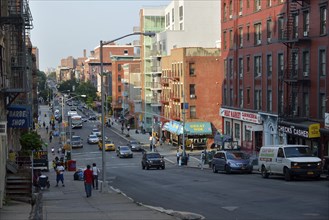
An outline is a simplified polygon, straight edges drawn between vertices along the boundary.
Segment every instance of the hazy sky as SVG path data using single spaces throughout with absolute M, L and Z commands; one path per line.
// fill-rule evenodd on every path
M 73 56 L 75 58 L 83 56 L 83 49 L 87 49 L 87 56 L 91 53 L 89 52 L 99 45 L 100 40 L 108 41 L 133 32 L 133 27 L 139 26 L 139 10 L 145 6 L 159 6 L 168 5 L 170 0 L 99 0 L 30 0 L 29 4 L 33 20 L 33 28 L 30 32 L 33 46 L 39 47 L 39 68 L 43 71 L 50 67 L 55 68 L 60 65 L 60 60 L 69 56 Z M 139 36 L 132 36 L 117 42 L 121 44 L 131 42 Z

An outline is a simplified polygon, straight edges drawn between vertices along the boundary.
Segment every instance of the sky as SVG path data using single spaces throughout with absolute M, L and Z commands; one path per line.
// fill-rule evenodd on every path
M 55 68 L 60 65 L 60 60 L 69 56 L 73 56 L 74 58 L 83 57 L 83 50 L 86 49 L 88 57 L 91 51 L 99 45 L 100 40 L 107 41 L 129 34 L 133 32 L 133 27 L 139 27 L 139 12 L 141 8 L 149 6 L 161 6 L 169 4 L 170 0 L 75 0 L 29 0 L 29 5 L 33 20 L 33 28 L 30 33 L 32 44 L 39 49 L 39 69 L 44 72 L 48 68 Z M 119 44 L 129 43 L 138 38 L 138 36 L 132 36 L 116 42 Z

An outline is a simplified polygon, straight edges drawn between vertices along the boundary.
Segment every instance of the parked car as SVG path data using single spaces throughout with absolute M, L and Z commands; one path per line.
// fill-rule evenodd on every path
M 155 168 L 160 169 L 158 168 L 165 169 L 165 164 L 164 157 L 159 154 L 160 153 L 154 152 L 145 152 L 143 155 L 141 163 L 143 169 L 147 168 L 145 169 Z
M 127 145 L 129 146 L 132 151 L 141 151 L 142 149 L 140 142 L 139 142 L 135 140 L 130 140 Z
M 105 144 L 105 151 L 115 151 L 115 145 L 111 140 L 107 139 L 104 140 Z M 102 139 L 100 139 L 98 143 L 99 150 L 102 150 Z
M 99 138 L 96 136 L 98 135 L 92 134 L 88 136 L 88 141 L 87 139 L 88 144 L 97 144 L 99 142 Z
M 228 174 L 234 172 L 249 173 L 251 174 L 253 170 L 253 166 L 250 160 L 249 155 L 241 151 L 222 150 L 215 153 L 211 163 L 211 166 L 214 173 L 216 173 L 219 171 L 224 171 Z
M 93 128 L 92 130 L 92 134 L 96 135 L 97 137 L 101 137 L 101 130 L 100 132 L 98 128 Z
M 118 146 L 116 152 L 117 152 L 117 156 L 120 158 L 133 158 L 133 154 L 131 150 L 128 146 Z

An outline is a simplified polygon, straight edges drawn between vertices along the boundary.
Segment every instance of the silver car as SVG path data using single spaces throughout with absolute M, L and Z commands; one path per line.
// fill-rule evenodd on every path
M 98 144 L 99 140 L 99 139 L 96 135 L 92 134 L 90 136 L 89 134 L 88 141 L 87 139 L 88 144 Z
M 130 148 L 132 151 L 140 151 L 142 150 L 141 143 L 135 140 L 130 140 L 128 144 L 127 144 Z

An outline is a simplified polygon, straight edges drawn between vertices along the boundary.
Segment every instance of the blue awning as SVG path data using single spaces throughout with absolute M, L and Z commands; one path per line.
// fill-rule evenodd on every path
M 210 122 L 186 122 L 185 125 L 185 132 L 186 134 L 191 136 L 194 135 L 210 135 L 212 134 L 212 130 Z M 172 121 L 165 123 L 164 127 L 163 128 L 171 133 L 178 134 L 176 135 L 181 135 L 183 132 L 182 122 Z

